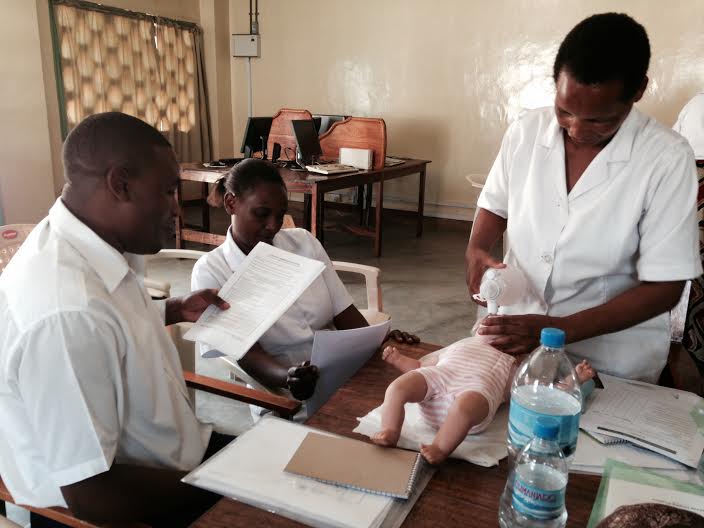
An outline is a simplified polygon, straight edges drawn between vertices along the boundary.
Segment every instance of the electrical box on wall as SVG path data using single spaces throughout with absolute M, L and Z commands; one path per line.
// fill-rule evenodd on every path
M 233 34 L 231 37 L 231 52 L 233 57 L 260 57 L 260 35 L 256 34 Z

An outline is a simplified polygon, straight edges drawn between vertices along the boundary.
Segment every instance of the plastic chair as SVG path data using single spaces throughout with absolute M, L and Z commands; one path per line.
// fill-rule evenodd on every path
M 0 226 L 0 273 L 2 273 L 10 260 L 18 250 L 21 245 L 35 226 L 35 224 L 10 224 L 8 225 Z

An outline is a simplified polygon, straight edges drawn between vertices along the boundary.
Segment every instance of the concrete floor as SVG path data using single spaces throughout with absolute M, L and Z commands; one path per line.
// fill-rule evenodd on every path
M 426 343 L 447 344 L 467 336 L 476 316 L 476 310 L 467 293 L 464 277 L 464 253 L 470 229 L 468 222 L 430 218 L 425 219 L 423 237 L 415 238 L 416 220 L 413 214 L 385 211 L 382 258 L 373 257 L 373 239 L 353 235 L 344 229 L 343 223 L 353 223 L 357 213 L 326 208 L 325 246 L 332 260 L 353 262 L 380 267 L 384 309 L 393 318 L 393 327 L 416 333 Z M 211 395 L 197 393 L 197 411 L 201 419 L 213 422 L 219 431 L 237 434 L 251 426 L 251 419 L 245 406 Z M 172 283 L 172 295 L 180 295 L 189 291 L 192 261 L 159 261 L 150 266 L 149 275 Z M 366 307 L 366 295 L 362 276 L 344 273 L 340 275 L 358 307 Z M 223 379 L 230 376 L 220 360 L 198 358 L 196 368 L 198 372 Z M 223 211 L 212 211 L 211 220 L 213 232 L 225 232 L 229 221 Z M 292 202 L 291 210 L 297 225 L 302 225 L 301 204 Z M 196 222 L 199 211 L 189 208 L 186 212 L 187 219 Z M 189 249 L 209 249 L 190 243 Z

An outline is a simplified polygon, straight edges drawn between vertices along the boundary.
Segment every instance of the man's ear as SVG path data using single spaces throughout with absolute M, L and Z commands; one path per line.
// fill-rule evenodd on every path
M 110 194 L 118 201 L 130 201 L 131 190 L 130 185 L 131 183 L 128 171 L 125 167 L 117 166 L 111 166 L 106 173 L 106 186 Z
M 645 76 L 640 87 L 632 99 L 632 103 L 635 103 L 639 101 L 643 96 L 648 84 L 649 80 L 650 79 L 646 76 Z
M 223 198 L 224 206 L 226 212 L 230 215 L 235 215 L 236 213 L 238 199 L 230 192 L 226 192 Z

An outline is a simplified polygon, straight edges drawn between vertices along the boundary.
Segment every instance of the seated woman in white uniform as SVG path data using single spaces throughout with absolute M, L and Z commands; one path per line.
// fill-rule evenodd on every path
M 289 389 L 295 398 L 305 400 L 312 395 L 318 375 L 317 368 L 310 364 L 314 331 L 328 328 L 343 329 L 359 328 L 368 325 L 333 268 L 330 259 L 320 243 L 310 232 L 300 228 L 281 230 L 288 203 L 286 187 L 277 168 L 269 162 L 257 159 L 248 159 L 239 163 L 219 182 L 213 194 L 222 199 L 226 212 L 234 218 L 224 243 L 198 260 L 193 268 L 191 285 L 193 289 L 222 287 L 257 243 L 264 242 L 295 254 L 321 261 L 325 264 L 325 270 L 301 296 L 240 360 L 239 365 L 250 375 L 266 386 Z M 402 342 L 417 342 L 419 338 L 395 330 L 391 336 Z

